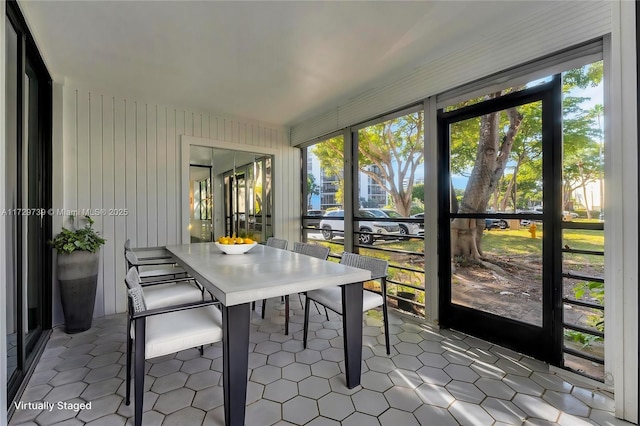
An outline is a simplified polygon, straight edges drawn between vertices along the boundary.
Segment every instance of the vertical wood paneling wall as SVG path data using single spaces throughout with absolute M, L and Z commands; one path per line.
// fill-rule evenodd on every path
M 63 169 L 63 193 L 64 205 L 55 207 L 69 210 L 106 209 L 106 213 L 94 215 L 95 227 L 107 241 L 102 251 L 94 317 L 126 311 L 125 270 L 123 246 L 128 237 L 133 247 L 141 247 L 181 243 L 180 168 L 180 142 L 182 134 L 238 144 L 276 149 L 274 194 L 274 229 L 278 235 L 293 241 L 299 239 L 300 191 L 299 149 L 289 147 L 289 129 L 261 123 L 199 112 L 110 94 L 100 91 L 77 87 L 72 83 L 66 83 L 63 90 L 63 164 L 53 165 Z M 54 324 L 64 322 L 58 300 L 54 308 Z M 128 214 L 121 216 L 119 209 L 126 209 Z

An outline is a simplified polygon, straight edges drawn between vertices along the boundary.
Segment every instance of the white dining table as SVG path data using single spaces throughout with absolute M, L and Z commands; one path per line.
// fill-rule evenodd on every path
M 342 285 L 343 313 L 343 333 L 345 357 L 346 384 L 349 389 L 360 385 L 362 350 L 362 302 L 363 282 L 371 278 L 370 271 L 351 267 L 280 249 L 257 245 L 245 254 L 237 255 L 225 255 L 214 243 L 197 243 L 191 244 L 166 246 L 166 248 L 181 266 L 221 302 L 223 314 L 223 376 L 225 425 L 244 425 L 246 400 L 251 306 L 254 301 L 338 285 Z

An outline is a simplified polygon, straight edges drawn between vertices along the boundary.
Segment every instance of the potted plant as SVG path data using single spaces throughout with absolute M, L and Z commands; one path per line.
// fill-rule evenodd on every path
M 50 243 L 57 252 L 57 277 L 59 282 L 61 299 L 65 321 L 66 332 L 71 334 L 88 330 L 91 326 L 92 322 L 95 300 L 99 262 L 99 249 L 105 242 L 93 228 L 94 221 L 90 216 L 85 216 L 86 223 L 84 227 L 76 228 L 75 223 L 75 217 L 71 215 L 72 229 L 63 227 L 61 231 Z

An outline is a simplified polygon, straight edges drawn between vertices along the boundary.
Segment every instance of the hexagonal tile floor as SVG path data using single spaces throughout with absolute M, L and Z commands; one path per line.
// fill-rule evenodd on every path
M 548 365 L 503 348 L 456 332 L 437 329 L 399 313 L 391 312 L 390 324 L 392 349 L 390 357 L 385 352 L 380 311 L 371 311 L 364 317 L 362 384 L 353 390 L 345 387 L 341 318 L 330 312 L 330 321 L 312 305 L 308 350 L 301 347 L 303 312 L 297 297 L 291 297 L 292 313 L 289 336 L 284 335 L 283 305 L 276 298 L 267 302 L 267 320 L 262 320 L 259 312 L 252 312 L 246 418 L 246 425 L 412 425 L 502 425 L 506 424 L 613 425 L 630 424 L 614 418 L 612 394 L 577 383 L 572 383 L 549 371 Z M 96 319 L 90 331 L 73 335 L 66 335 L 62 328 L 55 329 L 20 401 L 26 403 L 53 402 L 54 408 L 50 411 L 32 405 L 14 409 L 10 425 L 102 425 L 113 426 L 133 424 L 133 406 L 124 405 L 126 316 L 120 314 Z M 211 425 L 223 423 L 222 360 L 221 344 L 206 347 L 202 357 L 196 348 L 147 362 L 144 425 Z

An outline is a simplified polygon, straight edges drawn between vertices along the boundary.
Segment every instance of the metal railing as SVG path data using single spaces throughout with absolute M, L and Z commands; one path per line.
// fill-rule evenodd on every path
M 604 369 L 601 375 L 595 375 L 583 368 L 577 368 L 571 365 L 577 363 L 567 359 L 567 355 L 586 361 L 587 365 L 592 362 L 604 368 L 605 357 L 589 351 L 589 344 L 583 344 L 582 348 L 568 347 L 566 339 L 563 345 L 564 361 L 564 368 L 594 380 L 604 382 Z M 563 287 L 570 280 L 576 282 L 605 284 L 604 277 L 566 269 L 564 260 L 567 255 L 573 255 L 604 256 L 604 250 L 597 250 L 575 249 L 566 245 L 562 248 L 563 258 Z M 603 325 L 603 331 L 580 324 L 569 322 L 563 314 L 563 327 L 566 333 L 578 333 L 587 342 L 598 341 L 604 341 L 605 334 Z M 585 315 L 599 316 L 604 318 L 605 305 L 595 301 L 583 300 L 571 297 L 563 296 L 563 305 L 573 308 L 586 310 Z M 568 230 L 581 230 L 604 231 L 604 223 L 563 222 L 562 227 L 563 231 Z
M 424 315 L 425 303 L 418 300 L 426 300 L 425 285 L 425 272 L 423 268 L 399 264 L 390 260 L 389 265 L 389 274 L 387 280 L 387 297 L 396 302 L 398 308 L 414 314 Z M 386 254 L 379 257 L 389 258 L 394 255 L 413 256 L 424 259 L 425 253 L 421 252 L 396 248 L 390 248 L 381 244 L 375 244 L 367 245 L 359 243 L 359 235 L 364 234 L 373 236 L 376 241 L 383 240 L 390 242 L 400 242 L 417 239 L 423 241 L 425 236 L 412 234 L 393 235 L 369 232 L 354 231 L 354 247 L 358 252 L 376 257 L 375 252 Z M 422 224 L 424 219 L 416 218 L 404 218 L 400 219 L 390 218 L 358 218 L 353 218 L 353 220 L 360 223 L 373 222 L 391 222 L 409 224 Z M 309 232 L 320 232 L 320 228 L 305 226 L 310 221 L 317 222 L 319 217 L 309 216 L 302 216 L 302 230 L 305 241 Z M 323 243 L 338 246 L 345 246 L 341 240 L 318 240 Z M 406 281 L 401 278 L 412 275 L 420 275 L 420 285 L 416 284 L 416 280 Z M 412 290 L 415 295 L 415 300 L 411 299 L 407 296 Z M 334 253 L 330 253 L 329 258 L 340 258 Z M 342 235 L 341 231 L 332 231 L 337 235 Z M 344 218 L 331 218 L 340 220 Z

